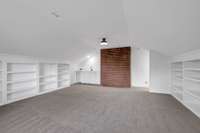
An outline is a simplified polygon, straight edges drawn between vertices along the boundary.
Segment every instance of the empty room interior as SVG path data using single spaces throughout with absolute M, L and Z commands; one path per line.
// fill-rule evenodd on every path
M 0 0 L 0 133 L 200 133 L 200 0 Z

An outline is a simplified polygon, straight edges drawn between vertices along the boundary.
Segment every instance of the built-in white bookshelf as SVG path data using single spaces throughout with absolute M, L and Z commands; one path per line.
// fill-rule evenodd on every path
M 1 60 L 0 62 L 0 105 L 4 104 L 3 103 L 3 65 Z
M 181 103 L 187 107 L 198 116 L 200 117 L 200 59 L 198 60 L 191 60 L 187 61 L 179 62 L 172 63 L 172 90 L 173 90 L 172 93 Z M 179 72 L 178 71 L 178 75 L 182 75 L 182 82 L 180 86 L 181 86 L 179 90 L 182 98 L 180 100 L 180 96 L 176 96 L 178 95 L 174 93 L 173 92 L 176 92 L 176 88 L 174 84 L 178 83 L 175 77 L 176 73 L 175 74 L 174 70 L 180 70 L 180 68 L 183 70 Z M 179 73 L 183 72 L 182 73 L 182 74 Z M 180 67 L 181 65 L 182 67 Z
M 183 85 L 182 87 L 183 79 L 183 63 L 181 62 L 174 62 L 176 63 L 172 63 L 172 68 L 171 66 L 172 74 L 172 95 L 178 99 L 178 100 L 182 101 L 183 97 Z
M 30 96 L 31 95 L 36 95 L 37 93 L 37 64 L 35 63 L 20 63 L 10 62 L 12 63 L 7 63 L 7 73 L 6 77 L 7 91 L 7 99 L 8 103 L 26 98 Z
M 70 84 L 70 68 L 69 64 L 58 64 L 57 70 L 58 72 L 57 78 L 58 80 L 58 87 L 60 88 L 64 87 L 68 87 Z
M 57 85 L 57 64 L 55 63 L 40 63 L 39 68 L 39 91 L 42 92 L 46 92 L 54 90 L 58 88 Z
M 51 63 L 41 62 L 12 62 L 0 61 L 0 105 L 8 104 L 17 101 L 28 98 L 46 93 L 60 89 L 71 86 L 70 85 L 70 77 L 69 64 L 67 63 L 55 63 L 49 62 Z

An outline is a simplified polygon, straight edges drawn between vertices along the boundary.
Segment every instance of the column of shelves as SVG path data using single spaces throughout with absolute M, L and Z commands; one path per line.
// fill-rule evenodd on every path
M 35 96 L 42 94 L 60 89 L 66 87 L 70 86 L 69 64 L 48 63 L 30 62 L 12 62 L 0 61 L 0 105 L 8 104 L 17 101 L 21 100 Z
M 70 69 L 69 64 L 58 64 L 58 77 L 57 75 L 58 81 L 58 88 L 70 87 L 68 86 L 70 86 Z
M 181 62 L 176 62 L 172 64 L 172 70 L 171 68 L 172 72 L 172 95 L 180 101 L 184 100 L 183 99 L 183 85 L 182 87 L 183 81 L 183 63 Z
M 44 93 L 52 91 L 57 89 L 58 88 L 57 85 L 57 64 L 55 63 L 40 63 L 39 68 L 39 93 Z
M 184 73 L 184 84 L 183 82 L 184 89 L 183 98 L 184 102 L 188 108 L 190 108 L 193 112 L 199 116 L 200 116 L 200 60 L 192 60 L 190 61 L 185 61 L 184 64 L 184 69 L 183 67 Z
M 18 63 L 10 62 L 12 63 L 7 63 L 6 83 L 7 91 L 7 103 L 9 103 L 27 98 L 37 95 L 37 74 L 36 76 L 37 68 L 37 64 L 35 63 Z

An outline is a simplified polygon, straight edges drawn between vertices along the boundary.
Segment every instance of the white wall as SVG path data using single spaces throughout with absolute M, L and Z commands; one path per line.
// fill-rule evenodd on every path
M 96 84 L 100 84 L 100 51 L 98 51 L 98 52 L 90 54 L 83 58 L 78 65 L 78 70 L 80 70 L 80 68 L 81 68 L 86 71 L 90 71 L 92 68 L 94 72 L 88 73 L 90 72 L 85 72 L 79 73 L 79 76 L 81 76 L 80 80 L 81 79 L 80 83 L 81 82 L 88 83 Z M 82 76 L 80 75 L 81 73 L 82 75 Z
M 78 66 L 84 70 L 90 70 L 91 68 L 95 71 L 100 71 L 100 50 L 99 52 L 91 54 L 89 54 L 81 60 Z
M 183 54 L 176 56 L 175 55 L 172 59 L 172 62 L 181 61 L 186 61 L 191 60 L 200 59 L 200 49 L 196 49 L 198 50 L 194 50 L 192 51 L 186 52 Z
M 10 54 L 0 54 L 0 60 L 4 61 L 13 62 L 19 61 L 20 62 L 35 62 L 39 61 L 44 62 L 67 62 L 64 60 L 53 59 L 47 58 L 39 58 L 27 56 L 18 55 Z
M 149 70 L 150 64 L 149 66 L 150 60 L 150 54 L 149 50 L 138 48 L 132 48 L 131 55 L 131 85 L 137 87 L 149 87 Z
M 148 87 L 149 85 L 149 50 L 138 48 L 131 48 L 131 86 L 142 87 Z M 82 68 L 84 70 L 90 70 L 90 68 L 91 68 L 96 71 L 97 71 L 97 80 L 96 84 L 100 84 L 100 51 L 93 54 L 87 55 L 83 60 L 79 62 L 78 68 Z M 88 79 L 90 78 L 89 76 Z
M 154 51 L 151 51 L 150 54 L 150 92 L 163 93 L 169 93 L 170 87 L 170 83 L 171 79 L 170 74 L 170 57 L 166 56 Z
M 70 71 L 71 78 L 71 84 L 75 84 L 79 81 L 76 80 L 76 72 L 78 69 L 78 65 L 74 63 L 71 63 L 70 66 L 71 73 Z

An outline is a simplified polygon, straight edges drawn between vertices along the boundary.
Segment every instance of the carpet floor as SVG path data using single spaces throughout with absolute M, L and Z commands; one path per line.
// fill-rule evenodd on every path
M 76 85 L 71 87 L 47 94 L 28 99 L 4 106 L 0 108 L 0 133 L 200 133 L 200 119 L 198 118 L 170 95 L 154 94 L 144 92 L 134 91 L 134 89 L 122 89 L 82 85 Z

